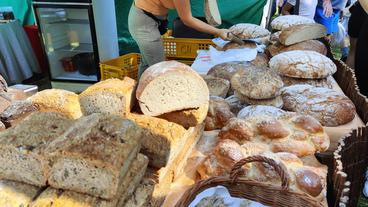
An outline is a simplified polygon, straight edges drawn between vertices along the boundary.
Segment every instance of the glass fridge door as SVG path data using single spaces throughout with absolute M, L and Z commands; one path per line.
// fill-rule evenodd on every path
M 36 7 L 35 9 L 39 27 L 41 31 L 41 35 L 44 43 L 44 48 L 47 55 L 50 68 L 51 80 L 72 81 L 98 81 L 97 72 L 98 55 L 96 47 L 98 47 L 93 44 L 95 37 L 91 30 L 91 21 L 94 22 L 89 18 L 93 15 L 90 14 L 91 10 L 88 6 L 76 8 L 78 7 L 69 8 L 65 6 L 61 6 L 59 7 L 54 5 L 51 7 Z

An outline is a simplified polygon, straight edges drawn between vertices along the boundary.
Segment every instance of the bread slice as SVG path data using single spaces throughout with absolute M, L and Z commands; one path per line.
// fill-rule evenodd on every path
M 307 24 L 295 25 L 287 28 L 282 31 L 279 37 L 280 43 L 287 46 L 291 45 L 305 41 L 310 40 L 321 38 L 327 35 L 327 30 L 325 26 L 320 24 L 314 23 L 310 24 Z
M 173 156 L 179 152 L 175 151 L 185 140 L 182 139 L 186 133 L 185 128 L 180 125 L 168 121 L 163 119 L 143 115 L 133 114 L 129 114 L 127 118 L 133 121 L 141 127 L 143 128 L 142 153 L 149 157 L 150 162 L 149 165 L 158 168 L 164 167 Z
M 10 106 L 3 112 L 0 115 L 0 120 L 4 123 L 7 128 L 14 126 L 20 122 L 25 118 L 38 110 L 31 102 L 27 100 L 22 100 L 24 101 L 16 101 L 12 102 Z
M 46 151 L 50 157 L 50 161 L 52 164 L 49 174 L 48 181 L 51 187 L 79 192 L 106 199 L 112 199 L 116 196 L 120 177 L 124 177 L 128 170 L 131 162 L 136 156 L 140 149 L 141 129 L 134 123 L 128 120 L 123 119 L 119 116 L 115 116 L 103 114 L 95 114 L 81 118 L 62 136 L 48 145 Z
M 191 127 L 194 127 L 203 123 L 206 118 L 209 106 L 209 104 L 204 104 L 204 105 L 196 109 L 190 109 L 172 112 L 171 112 L 167 114 L 160 115 L 159 118 L 162 118 L 171 122 L 177 123 L 187 129 Z
M 138 154 L 131 166 L 127 174 L 124 178 L 120 180 L 119 190 L 118 191 L 119 193 L 117 197 L 111 200 L 106 200 L 88 195 L 66 190 L 56 189 L 49 187 L 28 206 L 31 207 L 47 207 L 45 206 L 56 207 L 62 206 L 69 207 L 110 207 L 123 206 L 118 204 L 119 200 L 124 200 L 133 193 L 136 188 L 141 180 L 143 176 L 147 166 L 148 160 L 144 155 Z
M 127 113 L 129 113 L 133 106 L 134 98 L 134 94 L 136 83 L 136 81 L 126 76 L 123 80 L 115 79 L 110 79 L 99 82 L 89 87 L 79 95 L 79 100 L 81 105 L 81 109 L 84 115 L 89 115 L 95 113 L 104 113 L 116 115 L 123 115 L 123 116 Z
M 207 86 L 208 86 L 210 95 L 213 96 L 218 96 L 224 98 L 225 98 L 230 88 L 230 81 L 225 79 L 215 77 L 207 75 L 203 76 L 203 78 L 206 82 Z
M 18 182 L 11 181 L 5 180 L 0 180 L 0 206 L 5 207 L 20 207 L 24 206 L 25 207 L 29 205 L 32 201 L 38 194 L 38 193 L 42 191 L 42 188 Z
M 198 108 L 209 101 L 209 91 L 206 83 L 201 76 L 188 66 L 182 63 L 175 61 L 164 61 L 156 64 L 148 68 L 142 75 L 137 89 L 136 96 L 139 102 L 140 108 L 145 115 L 154 116 L 159 116 L 159 115 L 175 111 L 186 109 Z
M 64 90 L 58 89 L 48 89 L 37 93 L 28 99 L 36 106 L 39 111 L 46 112 L 53 112 L 62 114 L 67 117 L 73 119 L 79 119 L 82 115 L 78 98 L 78 95 L 72 92 Z
M 204 7 L 205 17 L 208 23 L 209 24 L 213 26 L 217 26 L 221 25 L 222 22 L 220 13 L 218 8 L 217 1 L 218 0 L 205 0 L 204 3 Z
M 143 179 L 142 181 L 133 194 L 126 202 L 124 205 L 124 207 L 145 207 L 149 206 L 149 202 L 151 198 L 154 188 L 154 183 L 149 179 Z
M 38 186 L 46 186 L 47 176 L 50 167 L 44 152 L 47 144 L 59 137 L 73 124 L 73 121 L 59 114 L 54 113 L 36 112 L 14 127 L 0 133 L 0 178 L 7 179 L 27 183 Z

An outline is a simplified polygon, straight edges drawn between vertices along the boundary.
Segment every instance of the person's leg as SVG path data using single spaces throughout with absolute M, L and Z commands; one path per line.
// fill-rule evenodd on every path
M 137 43 L 140 50 L 141 56 L 141 62 L 138 73 L 138 78 L 140 78 L 141 74 L 150 66 L 154 64 L 165 60 L 163 44 L 160 33 L 158 29 L 158 23 L 150 17 L 145 14 L 144 12 L 133 5 L 130 11 L 128 19 L 129 23 L 129 31 L 134 39 Z

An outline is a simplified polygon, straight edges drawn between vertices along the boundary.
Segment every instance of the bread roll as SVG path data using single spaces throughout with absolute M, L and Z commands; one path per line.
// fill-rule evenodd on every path
M 316 79 L 325 78 L 335 73 L 337 69 L 336 65 L 330 59 L 325 56 L 313 51 L 296 50 L 294 51 L 290 51 L 279 54 L 270 59 L 269 65 L 270 63 L 270 68 L 276 71 L 281 75 L 284 76 L 297 78 Z
M 136 96 L 139 102 L 140 108 L 145 115 L 156 116 L 175 111 L 187 109 L 198 108 L 209 102 L 209 90 L 203 78 L 187 65 L 174 61 L 165 61 L 156 64 L 148 68 L 142 75 L 137 89 Z
M 311 24 L 306 24 L 294 25 L 287 28 L 283 30 L 282 31 L 279 37 L 280 43 L 287 46 L 291 45 L 305 41 L 310 40 L 321 38 L 327 35 L 327 30 L 325 26 L 320 24 L 313 23 Z
M 353 120 L 355 116 L 355 107 L 352 101 L 342 93 L 335 91 L 331 89 L 319 87 L 314 87 L 310 85 L 295 85 L 284 88 L 282 91 L 282 96 L 284 103 L 284 109 L 312 116 L 318 120 L 323 126 L 327 126 L 331 127 L 345 124 Z
M 239 23 L 229 28 L 230 31 L 237 36 L 242 39 L 252 39 L 264 37 L 270 35 L 270 32 L 266 29 L 258 25 L 247 23 Z
M 271 23 L 271 26 L 273 30 L 283 30 L 288 28 L 288 27 L 296 25 L 305 24 L 315 23 L 314 20 L 309 18 L 297 15 L 282 15 L 284 16 L 279 16 L 274 19 Z
M 208 114 L 205 120 L 205 131 L 209 131 L 217 129 L 221 129 L 226 124 L 229 119 L 235 117 L 235 115 L 231 112 L 230 107 L 226 101 L 223 98 L 211 96 L 208 113 Z

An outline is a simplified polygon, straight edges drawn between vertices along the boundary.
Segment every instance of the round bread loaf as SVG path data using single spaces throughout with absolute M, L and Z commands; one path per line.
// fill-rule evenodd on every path
M 282 108 L 283 104 L 282 97 L 280 96 L 276 96 L 275 98 L 267 99 L 251 99 L 246 96 L 245 96 L 240 93 L 236 91 L 235 90 L 234 95 L 244 103 L 248 105 L 258 105 L 273 106 L 278 108 Z
M 209 131 L 217 129 L 221 129 L 227 123 L 229 119 L 230 119 L 236 116 L 231 112 L 229 104 L 223 98 L 214 96 L 211 96 L 209 103 L 209 107 L 207 116 L 205 120 L 205 131 Z
M 294 25 L 307 24 L 311 23 L 315 23 L 316 22 L 312 19 L 305 17 L 297 15 L 282 15 L 284 16 L 279 16 L 274 19 L 271 23 L 271 26 L 273 30 L 282 30 Z
M 231 84 L 234 90 L 250 98 L 255 99 L 268 99 L 273 98 L 280 95 L 280 89 L 284 86 L 281 78 L 275 71 L 271 70 L 266 67 L 262 67 L 252 66 L 254 67 L 249 67 L 245 70 L 241 70 L 234 74 L 231 80 Z
M 7 92 L 8 90 L 8 86 L 6 81 L 0 74 L 0 92 Z
M 141 76 L 136 92 L 136 98 L 138 99 L 141 110 L 145 115 L 156 116 L 175 111 L 187 109 L 198 108 L 209 102 L 209 91 L 206 83 L 201 76 L 190 67 L 182 63 L 175 61 L 164 61 L 150 66 Z
M 270 40 L 271 44 L 279 43 L 279 37 L 282 31 L 278 31 L 273 33 L 270 35 Z
M 239 23 L 241 24 L 237 24 L 229 28 L 231 32 L 237 36 L 241 39 L 252 39 L 264 37 L 270 35 L 270 32 L 266 29 L 260 26 L 255 24 L 245 23 Z
M 210 75 L 216 77 L 225 79 L 231 81 L 232 76 L 237 72 L 240 70 L 243 70 L 251 66 L 252 66 L 252 64 L 248 62 L 244 61 L 232 61 L 230 62 L 222 63 L 214 66 L 208 71 L 207 75 Z
M 334 81 L 332 76 L 328 76 L 327 78 L 317 79 L 311 79 L 295 78 L 283 76 L 281 76 L 282 79 L 285 87 L 295 85 L 306 84 L 311 85 L 317 87 L 323 87 L 332 89 L 334 84 Z
M 280 75 L 284 76 L 297 78 L 316 79 L 325 78 L 335 73 L 337 69 L 336 65 L 332 61 L 332 60 L 325 56 L 313 51 L 297 50 L 294 51 L 290 51 L 279 54 L 275 56 L 271 59 L 269 63 L 271 69 L 277 71 Z
M 240 110 L 241 110 L 248 105 L 246 104 L 240 100 L 237 96 L 233 95 L 232 95 L 228 97 L 224 100 L 229 104 L 230 108 L 230 109 L 234 114 L 238 114 Z
M 264 116 L 273 117 L 277 118 L 282 116 L 288 113 L 288 112 L 282 110 L 282 109 L 271 106 L 255 105 L 251 106 L 248 106 L 244 108 L 237 114 L 237 118 L 243 119 L 245 120 L 249 119 L 253 117 Z
M 352 101 L 342 93 L 335 91 L 331 89 L 320 87 L 314 87 L 310 85 L 292 85 L 294 86 L 285 87 L 282 91 L 282 96 L 284 103 L 284 109 L 304 114 L 310 115 L 317 119 L 322 125 L 331 127 L 345 124 L 353 120 L 355 116 L 355 107 Z
M 229 49 L 239 49 L 250 48 L 252 49 L 257 48 L 257 44 L 254 42 L 244 42 L 244 44 L 242 45 L 240 45 L 234 42 L 228 42 L 230 43 L 225 44 L 222 49 L 224 51 L 225 51 Z
M 325 45 L 321 42 L 317 40 L 307 40 L 309 41 L 305 41 L 288 46 L 285 46 L 281 44 L 278 42 L 274 44 L 268 46 L 267 49 L 271 56 L 275 56 L 281 53 L 291 51 L 297 50 L 314 51 L 326 56 L 327 54 L 327 49 Z
M 222 78 L 213 77 L 213 76 L 206 75 L 202 77 L 205 81 L 208 87 L 210 95 L 213 96 L 218 96 L 224 98 L 225 98 L 230 88 L 230 81 L 227 80 Z

